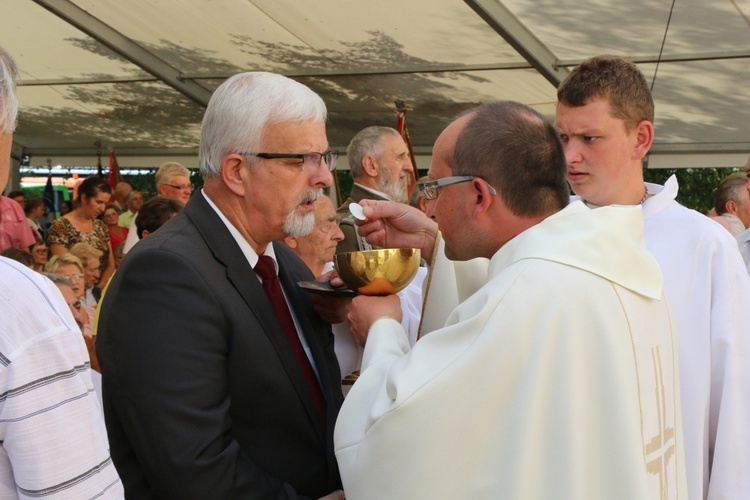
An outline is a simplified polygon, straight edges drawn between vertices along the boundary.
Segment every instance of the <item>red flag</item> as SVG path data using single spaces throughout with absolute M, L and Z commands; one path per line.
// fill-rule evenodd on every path
M 111 151 L 109 159 L 109 166 L 108 183 L 114 192 L 115 187 L 118 182 L 122 182 L 123 179 L 120 173 L 119 166 L 117 160 L 113 151 Z
M 407 110 L 402 101 L 397 101 L 396 104 L 399 108 L 394 114 L 397 118 L 397 125 L 396 129 L 401 135 L 408 149 L 411 161 L 413 167 L 408 185 L 408 193 L 410 194 L 417 180 L 417 166 L 407 126 L 406 127 L 405 115 Z

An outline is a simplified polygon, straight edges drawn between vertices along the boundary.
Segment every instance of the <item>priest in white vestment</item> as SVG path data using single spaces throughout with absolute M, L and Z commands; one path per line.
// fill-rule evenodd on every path
M 355 297 L 349 316 L 354 334 L 365 344 L 362 375 L 349 393 L 337 420 L 334 441 L 347 499 L 515 498 L 520 499 L 645 499 L 684 498 L 686 490 L 675 337 L 657 263 L 645 248 L 640 207 L 590 210 L 579 202 L 566 207 L 565 160 L 554 129 L 529 107 L 506 102 L 481 106 L 451 124 L 437 140 L 425 193 L 429 210 L 443 233 L 434 253 L 435 224 L 415 209 L 387 202 L 363 201 L 368 221 L 361 229 L 373 244 L 420 247 L 435 267 L 443 265 L 445 256 L 455 260 L 490 259 L 481 287 L 450 313 L 444 326 L 421 338 L 411 349 L 400 321 L 401 311 L 398 297 Z
M 702 215 L 675 202 L 679 186 L 674 175 L 662 186 L 644 182 L 642 161 L 654 141 L 654 107 L 647 81 L 635 65 L 619 57 L 599 56 L 585 61 L 571 72 L 558 90 L 558 104 L 555 124 L 561 134 L 568 163 L 568 179 L 575 193 L 591 207 L 611 205 L 642 205 L 646 245 L 658 261 L 664 277 L 664 288 L 674 316 L 678 335 L 682 410 L 689 499 L 694 500 L 750 499 L 750 329 L 747 322 L 750 303 L 750 280 L 734 239 L 729 233 Z

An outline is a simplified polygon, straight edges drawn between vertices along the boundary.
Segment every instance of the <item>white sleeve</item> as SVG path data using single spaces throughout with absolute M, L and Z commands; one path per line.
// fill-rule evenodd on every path
M 123 249 L 123 255 L 127 254 L 132 248 L 139 240 L 139 238 L 137 234 L 137 230 L 135 222 L 135 217 L 130 225 L 129 230 Z

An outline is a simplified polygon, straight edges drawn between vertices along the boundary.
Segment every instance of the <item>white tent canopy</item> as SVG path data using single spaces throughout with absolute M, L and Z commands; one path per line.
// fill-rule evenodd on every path
M 104 154 L 114 148 L 122 167 L 155 166 L 168 159 L 196 167 L 200 121 L 211 92 L 228 76 L 243 71 L 273 71 L 295 78 L 318 92 L 329 106 L 329 140 L 332 148 L 344 149 L 353 135 L 366 125 L 395 125 L 395 100 L 403 100 L 408 109 L 407 122 L 420 168 L 426 168 L 434 138 L 457 113 L 486 101 L 518 100 L 551 117 L 554 113 L 556 86 L 572 66 L 592 55 L 610 53 L 631 57 L 654 84 L 656 141 L 649 159 L 649 167 L 742 166 L 750 150 L 748 102 L 750 93 L 750 1 L 746 0 L 677 0 L 670 19 L 671 2 L 591 0 L 382 0 L 374 2 L 337 0 L 0 0 L 0 44 L 14 55 L 22 71 L 21 110 L 12 153 L 17 163 L 26 156 L 32 165 L 96 165 L 97 142 Z

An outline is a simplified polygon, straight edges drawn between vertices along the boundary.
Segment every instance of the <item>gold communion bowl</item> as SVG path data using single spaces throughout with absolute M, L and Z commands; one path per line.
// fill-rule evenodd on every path
M 380 296 L 394 294 L 405 288 L 415 276 L 421 261 L 420 249 L 376 249 L 336 254 L 334 258 L 334 265 L 344 283 L 350 288 L 363 295 Z

